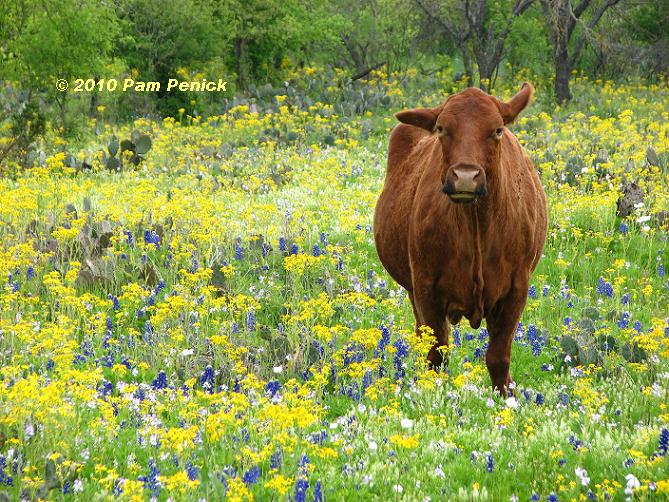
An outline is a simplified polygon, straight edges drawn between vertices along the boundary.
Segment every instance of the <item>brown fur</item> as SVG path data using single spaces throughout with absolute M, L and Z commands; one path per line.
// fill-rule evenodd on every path
M 448 344 L 449 321 L 457 323 L 463 315 L 475 329 L 486 318 L 490 338 L 486 361 L 494 388 L 505 394 L 511 379 L 509 373 L 511 345 L 516 327 L 526 301 L 529 279 L 541 256 L 545 240 L 547 225 L 545 194 L 533 165 L 512 133 L 503 125 L 512 122 L 529 101 L 533 89 L 525 83 L 520 92 L 505 104 L 473 87 L 453 96 L 435 109 L 420 109 L 397 113 L 400 123 L 393 130 L 390 137 L 386 181 L 376 207 L 374 226 L 376 246 L 381 262 L 393 278 L 408 291 L 418 326 L 427 325 L 433 329 L 438 342 L 427 357 L 434 366 L 442 365 L 442 354 L 436 347 Z M 485 172 L 488 194 L 468 204 L 457 204 L 441 191 L 450 166 L 465 163 L 481 166 Z

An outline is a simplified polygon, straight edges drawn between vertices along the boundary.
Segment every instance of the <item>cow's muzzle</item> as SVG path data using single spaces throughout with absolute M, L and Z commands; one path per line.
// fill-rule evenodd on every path
M 449 168 L 447 172 L 445 181 L 442 190 L 453 202 L 460 203 L 465 203 L 474 201 L 477 197 L 487 195 L 486 178 L 485 172 L 482 167 L 476 165 L 459 163 Z

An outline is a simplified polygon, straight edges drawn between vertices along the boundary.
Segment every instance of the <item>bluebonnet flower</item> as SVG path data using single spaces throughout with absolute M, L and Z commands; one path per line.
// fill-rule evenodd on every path
M 367 370 L 363 376 L 362 383 L 362 393 L 364 394 L 367 388 L 370 387 L 373 381 L 373 375 L 371 370 Z
M 121 478 L 117 478 L 114 482 L 112 492 L 117 499 L 123 492 L 123 481 Z
M 666 456 L 669 450 L 669 428 L 662 428 L 659 438 L 659 443 L 658 452 L 660 456 Z
M 528 292 L 528 296 L 533 299 L 535 299 L 538 297 L 537 293 L 537 289 L 535 285 L 531 285 L 529 288 Z
M 453 342 L 454 346 L 458 347 L 461 345 L 460 332 L 459 328 L 457 327 L 455 327 L 453 331 Z
M 548 285 L 544 285 L 542 291 L 542 295 L 545 297 L 547 297 L 549 292 L 550 286 Z
M 294 497 L 295 502 L 306 502 L 306 496 L 309 484 L 308 480 L 304 478 L 298 478 L 296 482 L 295 493 L 295 499 Z
M 270 460 L 270 469 L 277 469 L 277 470 L 281 469 L 283 461 L 283 457 L 281 449 L 277 450 L 271 455 Z
M 301 456 L 298 464 L 302 471 L 306 473 L 308 464 L 310 464 L 310 460 L 307 454 L 302 454 L 302 456 Z
M 657 270 L 658 276 L 663 277 L 664 277 L 665 273 L 665 269 L 663 264 L 661 262 L 658 266 Z
M 633 327 L 636 331 L 640 333 L 642 330 L 642 325 L 640 321 L 638 320 L 636 320 L 633 325 Z
M 537 492 L 533 493 L 530 500 L 534 502 L 534 501 L 538 501 L 540 500 L 540 496 Z
M 321 232 L 320 235 L 320 241 L 321 243 L 325 248 L 328 244 L 328 238 L 327 240 L 328 234 L 325 232 Z
M 548 495 L 546 499 L 547 502 L 558 502 L 558 496 L 554 493 L 552 493 Z
M 200 378 L 200 382 L 204 390 L 210 393 L 214 393 L 214 372 L 213 367 L 209 365 L 205 369 L 201 377 Z
M 287 248 L 286 241 L 285 237 L 280 237 L 279 240 L 279 250 L 283 252 L 285 252 Z
M 616 323 L 621 329 L 626 329 L 629 324 L 629 312 L 624 312 L 621 319 Z
M 280 390 L 281 385 L 279 381 L 275 380 L 271 381 L 269 381 L 265 386 L 264 388 L 265 392 L 270 398 L 274 397 L 276 393 Z
M 293 243 L 291 246 L 290 253 L 291 255 L 295 255 L 298 254 L 299 250 L 297 244 Z
M 159 248 L 160 244 L 160 238 L 156 232 L 152 230 L 151 230 L 146 229 L 144 233 L 144 238 L 145 244 L 154 244 L 155 248 Z
M 532 343 L 532 352 L 534 356 L 539 356 L 541 353 L 541 347 L 540 343 L 536 338 Z
M 143 335 L 143 339 L 146 344 L 150 343 L 152 338 L 153 333 L 153 329 L 151 324 L 150 321 L 146 321 Z
M 314 487 L 314 490 L 312 502 L 323 502 L 322 485 L 321 481 L 317 480 Z
M 256 325 L 255 313 L 253 309 L 251 309 L 247 314 L 247 326 L 249 331 L 255 331 Z
M 630 295 L 629 293 L 625 293 L 622 297 L 621 299 L 621 303 L 624 305 L 625 305 L 629 304 L 630 300 Z
M 494 467 L 494 459 L 492 454 L 487 455 L 486 471 L 490 473 L 491 472 L 493 471 Z
M 574 450 L 579 450 L 583 443 L 573 435 L 570 435 L 568 442 L 572 445 Z
M 144 486 L 149 489 L 152 493 L 154 497 L 157 497 L 159 493 L 161 488 L 159 478 L 160 473 L 157 467 L 155 460 L 152 457 L 149 461 L 149 472 L 148 476 L 142 476 L 138 477 L 138 480 L 144 482 Z
M 603 279 L 600 275 L 598 282 L 597 288 L 596 289 L 599 294 L 611 298 L 613 295 L 613 288 L 611 284 Z
M 377 357 L 384 351 L 386 346 L 390 345 L 390 331 L 388 327 L 382 324 L 381 324 L 379 328 L 381 332 L 381 337 L 377 345 L 374 355 Z
M 241 245 L 240 244 L 236 244 L 235 249 L 235 258 L 238 260 L 242 260 L 243 256 L 243 250 Z
M 544 397 L 541 393 L 537 393 L 536 397 L 535 398 L 535 403 L 538 405 L 543 405 L 544 401 Z
M 307 437 L 308 441 L 312 443 L 313 444 L 317 444 L 322 445 L 327 439 L 328 435 L 326 430 L 322 429 L 321 431 L 318 431 L 311 434 Z
M 405 341 L 400 338 L 393 345 L 396 350 L 394 357 L 394 364 L 396 372 L 395 375 L 395 379 L 398 380 L 404 377 L 405 373 L 403 366 L 403 360 L 408 354 L 409 345 Z
M 247 471 L 242 477 L 242 481 L 247 485 L 251 485 L 256 483 L 261 476 L 261 472 L 260 468 L 256 465 Z
M 34 269 L 32 265 L 29 265 L 26 271 L 26 279 L 31 279 L 35 276 Z
M 168 387 L 167 381 L 166 374 L 165 372 L 161 370 L 158 374 L 156 378 L 152 381 L 152 387 L 157 390 L 162 389 L 164 389 Z
M 628 232 L 629 228 L 627 224 L 623 222 L 619 225 L 618 231 L 624 235 L 626 235 Z
M 320 248 L 318 244 L 315 244 L 313 247 L 313 253 L 312 253 L 314 257 L 319 257 L 321 253 Z
M 124 233 L 126 237 L 126 243 L 131 246 L 132 246 L 133 242 L 133 236 L 132 232 L 128 230 L 124 230 Z

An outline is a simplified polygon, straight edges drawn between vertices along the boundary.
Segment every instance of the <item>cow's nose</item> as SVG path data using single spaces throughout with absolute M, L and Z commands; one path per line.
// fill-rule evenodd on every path
M 442 190 L 455 202 L 471 202 L 478 196 L 483 196 L 487 194 L 486 179 L 485 172 L 482 167 L 475 164 L 470 164 L 458 163 L 448 169 L 444 185 Z
M 457 192 L 476 192 L 478 177 L 480 177 L 481 172 L 481 168 L 453 168 L 454 178 L 454 186 Z

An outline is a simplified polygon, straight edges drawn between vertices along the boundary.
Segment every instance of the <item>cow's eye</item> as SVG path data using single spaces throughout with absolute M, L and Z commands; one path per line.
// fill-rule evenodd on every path
M 439 125 L 437 125 L 436 128 L 437 133 L 441 135 L 445 134 L 444 133 L 444 129 L 443 126 Z
M 495 132 L 495 136 L 499 139 L 502 137 L 503 133 L 503 129 L 502 127 L 498 127 Z

